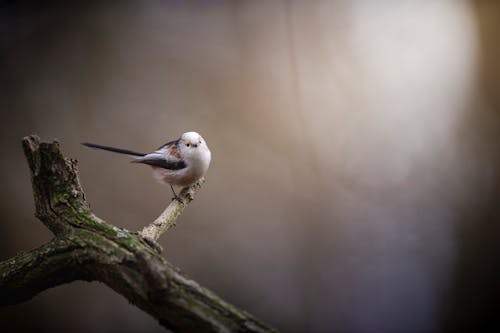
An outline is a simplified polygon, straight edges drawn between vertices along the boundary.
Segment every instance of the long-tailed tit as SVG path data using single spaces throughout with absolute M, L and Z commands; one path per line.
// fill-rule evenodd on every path
M 173 185 L 183 187 L 193 184 L 205 175 L 208 169 L 211 159 L 211 153 L 204 139 L 197 132 L 185 132 L 179 139 L 168 142 L 152 152 L 147 154 L 124 149 L 117 148 L 90 143 L 81 143 L 89 148 L 94 148 L 132 156 L 135 158 L 132 162 L 141 163 L 149 165 L 153 168 L 154 177 L 161 182 L 169 184 L 176 199 L 179 199 L 172 186 Z

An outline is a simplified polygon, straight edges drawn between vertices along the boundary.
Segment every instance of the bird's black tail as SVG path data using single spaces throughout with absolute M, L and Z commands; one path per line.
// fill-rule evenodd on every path
M 129 150 L 117 148 L 106 146 L 90 143 L 82 143 L 82 145 L 86 146 L 91 148 L 104 150 L 113 152 L 123 154 L 134 156 L 143 156 L 146 154 L 142 153 L 136 152 Z

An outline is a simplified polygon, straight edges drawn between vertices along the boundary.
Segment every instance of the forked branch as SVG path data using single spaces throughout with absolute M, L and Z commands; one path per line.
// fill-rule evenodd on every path
M 273 332 L 274 330 L 257 320 L 249 314 L 234 307 L 194 281 L 184 276 L 160 255 L 159 247 L 155 242 L 163 232 L 172 226 L 201 185 L 196 185 L 181 192 L 182 203 L 174 200 L 157 220 L 140 232 L 131 232 L 104 222 L 92 213 L 86 200 L 77 175 L 77 164 L 75 160 L 64 158 L 60 151 L 58 142 L 47 143 L 34 136 L 23 138 L 23 147 L 30 168 L 37 216 L 53 233 L 55 237 L 52 241 L 36 249 L 16 256 L 0 263 L 0 305 L 10 305 L 25 301 L 46 289 L 76 280 L 100 281 L 125 297 L 133 304 L 155 317 L 164 326 L 176 332 Z

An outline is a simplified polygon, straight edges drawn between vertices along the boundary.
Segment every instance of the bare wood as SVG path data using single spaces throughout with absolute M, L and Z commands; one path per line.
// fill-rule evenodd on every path
M 76 280 L 100 281 L 127 298 L 130 302 L 153 316 L 164 326 L 176 332 L 273 332 L 274 330 L 246 313 L 229 304 L 210 291 L 183 275 L 160 255 L 158 249 L 143 238 L 141 233 L 154 240 L 171 226 L 199 188 L 186 189 L 181 195 L 187 199 L 183 204 L 178 202 L 160 216 L 151 232 L 133 232 L 113 226 L 96 217 L 90 210 L 78 179 L 76 161 L 64 158 L 60 152 L 58 142 L 44 143 L 35 136 L 23 138 L 23 147 L 30 167 L 36 208 L 36 216 L 56 235 L 52 241 L 36 249 L 16 256 L 0 263 L 0 305 L 8 305 L 26 301 L 45 289 Z
M 187 205 L 193 200 L 195 195 L 200 189 L 205 180 L 203 177 L 198 182 L 191 186 L 183 189 L 179 195 L 181 201 L 174 199 L 171 202 L 157 219 L 149 225 L 144 228 L 140 233 L 142 237 L 156 241 L 158 240 L 161 235 L 175 225 L 177 219 L 184 210 Z

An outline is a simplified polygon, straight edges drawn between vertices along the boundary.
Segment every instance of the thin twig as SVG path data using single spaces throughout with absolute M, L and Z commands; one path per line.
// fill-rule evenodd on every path
M 157 241 L 161 235 L 172 227 L 176 225 L 176 220 L 186 207 L 194 198 L 195 195 L 200 189 L 205 180 L 204 177 L 192 186 L 184 188 L 179 195 L 182 202 L 174 198 L 159 217 L 149 225 L 144 228 L 138 233 L 144 238 Z

